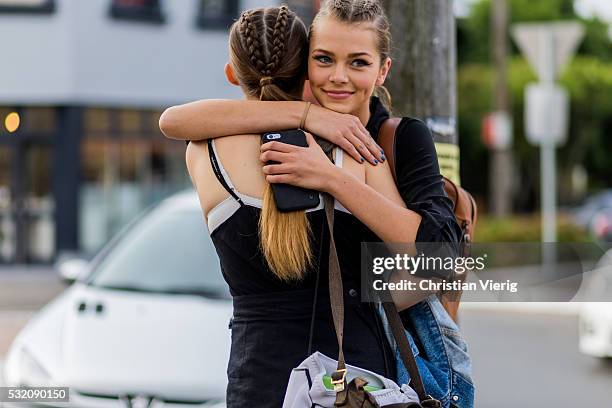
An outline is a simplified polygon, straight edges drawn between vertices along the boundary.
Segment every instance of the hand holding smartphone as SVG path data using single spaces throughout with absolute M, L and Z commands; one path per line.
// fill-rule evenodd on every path
M 277 208 L 282 212 L 298 211 L 316 207 L 319 205 L 319 194 L 316 190 L 311 190 L 286 184 L 272 184 L 272 188 Z M 262 143 L 273 141 L 290 144 L 301 147 L 308 147 L 305 133 L 299 129 L 264 133 L 262 136 Z M 278 164 L 271 161 L 266 164 Z

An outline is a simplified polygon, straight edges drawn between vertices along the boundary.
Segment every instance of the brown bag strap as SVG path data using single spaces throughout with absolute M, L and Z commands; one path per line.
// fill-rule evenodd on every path
M 334 197 L 326 193 L 323 195 L 326 218 L 330 237 L 328 265 L 329 293 L 333 319 L 338 345 L 338 363 L 336 371 L 331 374 L 332 383 L 334 386 L 334 390 L 338 392 L 343 391 L 346 385 L 346 367 L 343 349 L 344 313 L 344 305 L 343 286 L 341 273 L 334 236 Z M 331 144 L 321 146 L 324 150 L 330 160 L 334 163 L 333 154 L 333 148 Z
M 335 242 L 334 235 L 334 198 L 328 194 L 324 194 L 324 204 L 330 237 L 329 260 L 328 268 L 330 295 L 330 301 L 332 309 L 333 320 L 337 338 L 339 351 L 337 371 L 332 374 L 332 384 L 344 384 L 346 372 L 345 360 L 343 350 L 344 309 L 343 286 Z
M 409 343 L 406 336 L 405 330 L 395 304 L 390 302 L 383 302 L 382 304 L 394 338 L 399 349 L 401 358 L 410 376 L 410 384 L 417 394 L 424 407 L 440 407 L 440 402 L 436 400 L 426 393 L 422 378 L 419 371 L 416 361 Z M 391 296 L 388 290 L 386 295 Z
M 329 293 L 333 319 L 339 349 L 337 370 L 331 375 L 334 388 L 337 392 L 343 392 L 346 385 L 346 367 L 343 349 L 344 307 L 343 284 L 334 236 L 334 198 L 328 194 L 324 194 L 324 205 L 330 237 L 328 272 L 329 278 Z M 431 396 L 427 395 L 413 354 L 409 344 L 398 312 L 394 304 L 388 303 L 382 303 L 395 339 L 398 345 L 402 359 L 411 376 L 411 383 L 421 401 L 430 405 L 423 405 L 429 407 L 439 407 Z M 331 151 L 327 154 L 331 158 Z
M 401 118 L 389 118 L 383 122 L 380 128 L 378 138 L 378 143 L 383 149 L 394 179 L 396 181 L 395 154 L 395 132 L 401 121 Z

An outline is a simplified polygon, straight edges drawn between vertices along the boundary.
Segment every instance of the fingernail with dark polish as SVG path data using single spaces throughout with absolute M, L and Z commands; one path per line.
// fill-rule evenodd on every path
M 362 163 L 365 161 L 364 157 L 361 157 L 360 159 L 360 163 L 361 161 Z
M 376 165 L 380 162 L 379 161 L 375 159 L 374 162 L 375 166 Z
M 386 157 L 383 153 L 381 156 L 381 162 L 384 162 L 386 159 Z

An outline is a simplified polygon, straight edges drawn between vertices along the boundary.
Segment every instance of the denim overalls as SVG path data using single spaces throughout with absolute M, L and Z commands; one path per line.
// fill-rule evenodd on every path
M 409 327 L 405 330 L 418 366 L 427 393 L 441 402 L 442 407 L 472 408 L 474 404 L 474 387 L 471 376 L 471 360 L 468 354 L 466 343 L 457 325 L 449 316 L 436 295 L 431 296 L 401 313 L 403 320 L 409 320 Z M 401 359 L 384 312 L 380 306 L 379 311 L 391 345 L 396 351 L 397 373 L 398 373 L 397 384 L 406 384 L 409 380 L 409 375 Z

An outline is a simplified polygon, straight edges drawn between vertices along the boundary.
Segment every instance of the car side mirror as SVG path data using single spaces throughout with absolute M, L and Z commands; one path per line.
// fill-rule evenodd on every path
M 88 269 L 89 263 L 86 259 L 81 258 L 77 257 L 63 257 L 56 262 L 55 267 L 63 281 L 70 284 L 78 280 L 84 271 Z

